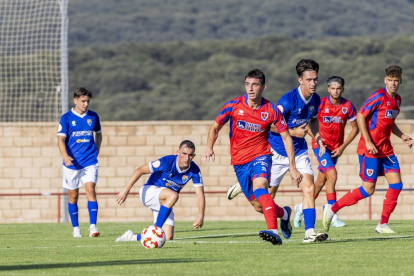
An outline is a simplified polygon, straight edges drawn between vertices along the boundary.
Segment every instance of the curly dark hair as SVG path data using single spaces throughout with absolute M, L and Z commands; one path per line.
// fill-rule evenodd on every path
M 400 79 L 402 78 L 402 68 L 399 66 L 397 65 L 393 65 L 388 67 L 385 69 L 386 76 L 392 77 L 396 77 Z

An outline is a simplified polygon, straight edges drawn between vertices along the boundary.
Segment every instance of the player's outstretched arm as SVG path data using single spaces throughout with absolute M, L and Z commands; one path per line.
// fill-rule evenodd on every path
M 135 170 L 128 182 L 128 183 L 124 189 L 124 190 L 119 193 L 119 194 L 115 196 L 117 203 L 120 205 L 125 202 L 130 191 L 134 185 L 142 175 L 151 173 L 148 163 L 147 165 L 144 165 Z
M 61 153 L 64 160 L 66 166 L 74 165 L 73 164 L 71 161 L 73 161 L 73 158 L 68 155 L 66 150 L 65 139 L 67 137 L 63 136 L 58 136 L 58 147 Z
M 368 130 L 366 123 L 366 119 L 364 115 L 363 114 L 359 112 L 357 116 L 357 122 L 360 132 L 361 130 L 361 134 L 365 140 L 367 151 L 372 154 L 376 154 L 378 151 L 374 144 L 373 144 L 370 136 Z
M 102 141 L 102 132 L 98 133 L 96 133 L 95 138 L 95 142 L 97 150 L 97 154 L 99 155 L 100 151 L 100 149 Z
M 309 123 L 309 127 L 313 136 L 314 137 L 319 148 L 319 156 L 321 157 L 325 153 L 326 149 L 322 139 L 319 132 L 319 122 L 317 118 L 312 118 L 310 122 Z
M 413 144 L 413 141 L 411 137 L 402 133 L 402 132 L 399 128 L 395 122 L 394 121 L 393 130 L 392 128 L 392 133 L 403 140 L 407 145 L 410 148 L 412 148 Z
M 352 129 L 347 138 L 342 145 L 332 151 L 332 157 L 337 157 L 341 156 L 346 147 L 353 141 L 359 132 L 358 124 L 357 124 L 356 120 L 350 122 Z
M 297 187 L 299 187 L 299 185 L 302 180 L 302 174 L 296 169 L 295 158 L 295 153 L 292 139 L 289 133 L 287 131 L 285 132 L 280 133 L 282 139 L 288 156 L 289 162 L 289 166 L 290 174 L 291 178 Z
M 204 190 L 203 186 L 196 186 L 195 189 L 196 194 L 197 198 L 197 202 L 199 210 L 199 212 L 193 224 L 193 228 L 196 229 L 201 228 L 203 225 L 205 209 L 205 199 Z
M 219 132 L 223 126 L 224 125 L 221 125 L 216 122 L 214 122 L 214 123 L 210 129 L 208 134 L 208 138 L 206 148 L 203 154 L 202 155 L 202 163 L 206 163 L 210 161 L 210 158 L 214 163 L 215 161 L 215 156 L 213 148 L 216 141 L 218 137 Z

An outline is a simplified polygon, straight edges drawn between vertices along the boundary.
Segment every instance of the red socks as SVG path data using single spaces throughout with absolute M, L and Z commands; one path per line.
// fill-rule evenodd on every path
M 401 190 L 397 190 L 390 188 L 388 188 L 387 192 L 384 199 L 383 205 L 383 209 L 381 218 L 380 222 L 381 224 L 388 223 L 390 215 L 394 210 L 397 204 L 397 200 Z
M 360 200 L 366 197 L 367 196 L 362 195 L 361 191 L 360 190 L 361 186 L 359 189 L 355 189 L 351 190 L 335 203 L 332 207 L 332 210 L 335 214 L 337 212 L 344 207 L 350 206 L 355 204 Z
M 277 206 L 269 194 L 262 194 L 258 199 L 259 203 L 261 204 L 263 213 L 268 227 L 268 229 L 278 229 L 277 224 L 277 218 L 283 217 L 284 213 L 284 209 L 278 206 Z

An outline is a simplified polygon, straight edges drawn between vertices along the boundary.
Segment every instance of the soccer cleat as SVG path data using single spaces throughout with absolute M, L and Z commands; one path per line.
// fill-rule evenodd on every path
M 302 241 L 305 243 L 318 242 L 322 242 L 327 240 L 328 236 L 329 235 L 325 233 L 321 233 L 317 232 L 319 233 L 313 233 L 308 236 L 305 236 L 304 240 Z
M 388 234 L 397 233 L 391 229 L 388 224 L 388 223 L 381 224 L 379 223 L 375 229 L 376 233 L 387 234 Z
M 259 232 L 259 236 L 265 241 L 269 241 L 270 242 L 274 245 L 282 245 L 282 241 L 279 235 L 269 230 L 264 230 Z
M 91 226 L 89 229 L 89 237 L 99 237 L 100 235 L 100 233 L 96 227 L 97 226 Z
M 131 230 L 127 230 L 124 234 L 116 239 L 115 242 L 130 241 L 134 241 L 133 237 L 134 235 L 134 234 Z
M 343 221 L 342 222 L 339 218 L 337 214 L 335 214 L 333 218 L 331 223 L 332 227 L 338 228 L 346 226 L 346 225 Z
M 294 227 L 298 228 L 301 227 L 302 213 L 300 211 L 300 204 L 296 204 L 295 207 L 295 212 L 294 223 Z
M 331 224 L 331 222 L 335 213 L 331 211 L 332 205 L 328 204 L 325 204 L 323 207 L 323 218 L 322 222 L 323 224 L 324 230 L 328 232 Z
M 292 211 L 290 207 L 289 206 L 285 206 L 284 208 L 286 211 L 288 215 L 288 218 L 285 220 L 281 219 L 280 221 L 280 225 L 281 231 L 285 239 L 289 239 L 291 237 L 292 231 L 292 226 L 290 222 L 291 213 Z
M 73 237 L 76 238 L 82 238 L 81 232 L 82 231 L 75 229 L 73 231 Z
M 230 187 L 230 188 L 227 193 L 227 196 L 228 200 L 232 200 L 234 198 L 239 194 L 243 191 L 242 190 L 241 187 L 239 183 L 237 183 Z

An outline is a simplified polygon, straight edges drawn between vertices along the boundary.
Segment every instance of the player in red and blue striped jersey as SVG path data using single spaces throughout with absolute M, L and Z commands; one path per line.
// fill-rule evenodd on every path
M 390 137 L 392 133 L 403 140 L 410 149 L 414 145 L 411 138 L 403 133 L 394 122 L 400 111 L 401 97 L 397 93 L 398 89 L 402 82 L 402 71 L 401 67 L 397 65 L 393 65 L 385 69 L 386 75 L 384 79 L 385 87 L 374 92 L 367 100 L 361 108 L 357 118 L 358 125 L 362 134 L 359 142 L 357 152 L 359 156 L 360 166 L 360 176 L 363 182 L 362 186 L 349 192 L 333 205 L 327 204 L 325 207 L 323 221 L 324 228 L 328 231 L 334 214 L 344 207 L 350 206 L 355 204 L 362 199 L 368 197 L 374 193 L 378 176 L 385 176 L 389 185 L 384 201 L 381 219 L 375 230 L 378 233 L 395 233 L 388 225 L 389 218 L 396 206 L 398 197 L 402 189 L 403 185 L 401 179 L 399 163 L 395 155 L 391 144 Z
M 230 121 L 230 143 L 231 163 L 234 168 L 243 193 L 258 212 L 263 212 L 269 230 L 265 230 L 258 232 L 261 238 L 274 244 L 282 244 L 277 227 L 277 217 L 281 218 L 281 230 L 285 238 L 289 238 L 292 230 L 287 210 L 276 205 L 268 191 L 272 160 L 272 155 L 267 137 L 272 125 L 276 127 L 283 140 L 289 160 L 291 175 L 292 179 L 298 184 L 301 180 L 302 176 L 296 168 L 294 159 L 295 157 L 292 139 L 290 135 L 284 118 L 274 104 L 263 98 L 262 94 L 266 88 L 265 77 L 262 71 L 255 69 L 247 73 L 245 80 L 245 87 L 247 94 L 229 101 L 224 105 L 209 132 L 207 146 L 202 157 L 202 162 L 214 161 L 215 157 L 213 148 L 219 132 L 226 122 Z
M 345 82 L 343 78 L 337 76 L 333 76 L 327 79 L 329 96 L 322 98 L 321 103 L 318 108 L 318 118 L 320 135 L 324 142 L 327 151 L 321 156 L 319 154 L 319 148 L 314 138 L 312 141 L 312 147 L 319 164 L 318 168 L 319 172 L 315 184 L 315 197 L 316 199 L 326 183 L 326 195 L 328 204 L 334 204 L 336 201 L 336 194 L 335 187 L 337 179 L 337 175 L 336 164 L 346 147 L 354 140 L 359 131 L 356 120 L 357 112 L 352 103 L 341 96 L 344 91 Z M 337 227 L 342 227 L 346 224 L 340 220 L 336 214 L 332 221 L 332 226 Z M 345 141 L 345 125 L 349 119 L 352 129 Z

